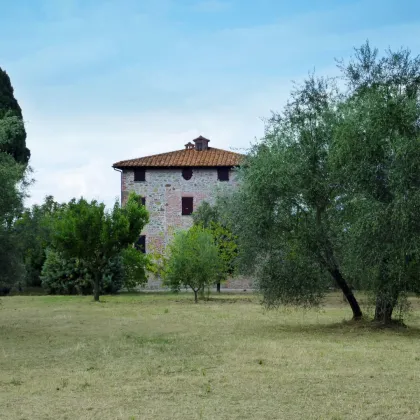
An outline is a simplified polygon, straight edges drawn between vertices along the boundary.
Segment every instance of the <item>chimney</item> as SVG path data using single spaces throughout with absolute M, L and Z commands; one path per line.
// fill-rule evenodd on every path
M 208 149 L 208 144 L 210 141 L 210 140 L 205 138 L 200 135 L 199 137 L 193 140 L 195 144 L 195 150 L 199 151 L 203 151 Z
M 189 143 L 185 144 L 185 149 L 187 150 L 194 149 L 195 147 L 193 143 L 191 142 L 187 142 Z

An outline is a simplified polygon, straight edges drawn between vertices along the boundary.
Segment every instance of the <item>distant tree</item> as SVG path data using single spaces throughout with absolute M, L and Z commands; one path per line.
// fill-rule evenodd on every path
M 10 155 L 0 152 L 0 286 L 10 285 L 21 282 L 23 279 L 24 272 L 17 234 L 14 228 L 14 221 L 22 210 L 26 185 L 24 181 L 25 168 L 21 165 L 15 162 Z
M 148 220 L 148 213 L 144 206 L 139 205 L 139 197 L 131 193 L 124 207 L 120 207 L 119 202 L 115 203 L 111 211 L 105 210 L 105 205 L 94 200 L 89 203 L 83 198 L 77 201 L 74 199 L 67 204 L 59 211 L 54 219 L 54 230 L 52 243 L 55 249 L 67 258 L 72 258 L 83 260 L 92 276 L 92 284 L 94 292 L 94 300 L 99 302 L 100 290 L 100 284 L 107 262 L 134 244 Z M 147 262 L 145 254 L 138 252 L 135 262 L 140 269 L 145 269 Z
M 345 225 L 346 252 L 349 264 L 348 271 L 357 272 L 364 289 L 370 290 L 376 297 L 375 321 L 389 324 L 396 306 L 405 307 L 407 292 L 420 290 L 419 260 L 420 256 L 420 56 L 413 57 L 408 49 L 389 51 L 382 57 L 367 43 L 355 50 L 355 57 L 347 64 L 341 62 L 340 66 L 348 89 L 347 98 L 341 109 L 331 156 L 343 189 L 340 199 Z
M 15 228 L 18 235 L 20 247 L 23 255 L 26 272 L 25 277 L 25 282 L 27 286 L 41 286 L 41 273 L 46 257 L 46 250 L 52 246 L 52 233 L 53 225 L 52 220 L 55 213 L 60 209 L 61 205 L 55 201 L 52 196 L 47 196 L 41 205 L 34 205 L 30 208 L 25 209 L 15 223 Z
M 13 112 L 13 114 L 21 118 L 22 120 L 22 111 L 18 103 L 18 102 L 14 96 L 14 90 L 11 83 L 10 78 L 5 70 L 0 67 L 0 118 L 3 118 L 4 114 L 9 110 Z
M 193 213 L 192 215 L 194 224 L 203 226 L 205 228 L 209 228 L 212 223 L 219 223 L 219 214 L 218 209 L 216 205 L 212 206 L 207 201 L 203 201 Z
M 178 291 L 182 286 L 191 288 L 193 290 L 196 304 L 198 301 L 198 293 L 213 284 L 219 279 L 223 269 L 223 262 L 220 257 L 218 248 L 211 233 L 207 230 L 200 226 L 194 226 L 187 231 L 181 231 L 175 234 L 174 238 L 172 243 L 168 245 L 168 255 L 163 274 L 165 284 L 169 285 L 173 291 Z
M 26 133 L 23 121 L 22 111 L 14 95 L 14 91 L 8 74 L 4 70 L 0 68 L 0 152 L 11 154 L 18 163 L 27 164 L 30 157 L 30 152 L 26 145 Z
M 217 205 L 212 206 L 206 201 L 204 201 L 193 214 L 194 225 L 201 226 L 206 229 L 211 233 L 218 248 L 219 255 L 223 263 L 222 270 L 220 274 L 220 279 L 216 282 L 218 292 L 220 292 L 220 287 L 221 281 L 227 280 L 228 276 L 232 276 L 235 272 L 236 262 L 238 255 L 237 239 L 233 232 L 228 228 L 226 224 L 221 221 Z
M 136 286 L 141 285 L 147 282 L 147 277 L 146 272 L 153 272 L 154 265 L 148 255 L 143 254 L 134 247 L 128 247 L 123 249 L 120 255 L 123 272 L 123 285 L 128 291 L 134 290 Z

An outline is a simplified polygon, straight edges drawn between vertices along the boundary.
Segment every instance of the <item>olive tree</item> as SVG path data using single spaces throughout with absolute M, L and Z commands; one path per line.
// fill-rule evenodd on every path
M 375 299 L 375 321 L 390 323 L 395 308 L 399 305 L 404 305 L 407 292 L 420 290 L 419 265 L 420 245 L 420 56 L 413 57 L 407 48 L 396 51 L 389 50 L 380 58 L 378 51 L 367 43 L 354 51 L 355 55 L 348 64 L 341 62 L 340 67 L 347 86 L 346 99 L 341 107 L 333 146 L 332 161 L 340 178 L 342 193 L 340 198 L 346 229 L 346 250 L 350 271 L 357 272 L 364 288 L 374 293 Z
M 272 306 L 283 304 L 301 304 L 306 306 L 318 304 L 332 282 L 341 289 L 351 308 L 354 319 L 361 319 L 362 313 L 359 304 L 342 270 L 341 259 L 342 250 L 338 234 L 340 227 L 336 225 L 340 210 L 336 203 L 341 191 L 329 162 L 329 156 L 333 142 L 340 95 L 333 80 L 311 76 L 300 86 L 296 86 L 283 112 L 273 114 L 267 124 L 264 138 L 252 147 L 240 172 L 240 188 L 229 201 L 230 219 L 238 238 L 242 271 L 255 272 L 266 304 Z

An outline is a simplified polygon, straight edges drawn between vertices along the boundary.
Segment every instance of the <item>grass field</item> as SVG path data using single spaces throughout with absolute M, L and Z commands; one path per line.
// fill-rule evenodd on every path
M 144 294 L 103 297 L 103 302 L 95 305 L 90 297 L 18 296 L 2 298 L 0 309 L 0 419 L 256 419 L 420 419 L 420 310 L 416 309 L 408 320 L 409 328 L 396 330 L 372 330 L 369 326 L 359 327 L 341 322 L 351 314 L 338 296 L 330 296 L 323 311 L 287 311 L 264 312 L 256 295 L 226 295 L 194 305 L 191 295 Z

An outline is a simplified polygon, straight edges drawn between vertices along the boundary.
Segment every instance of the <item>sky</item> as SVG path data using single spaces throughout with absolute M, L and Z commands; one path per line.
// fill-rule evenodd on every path
M 27 205 L 41 203 L 46 195 L 53 195 L 59 202 L 82 196 L 103 201 L 110 206 L 120 195 L 120 174 L 112 169 L 112 164 L 117 161 L 180 149 L 199 134 L 211 139 L 210 146 L 243 152 L 257 139 L 263 135 L 264 121 L 272 111 L 280 111 L 288 98 L 293 82 L 299 82 L 312 71 L 320 75 L 338 75 L 335 59 L 348 59 L 356 48 L 367 40 L 382 51 L 388 48 L 409 47 L 415 55 L 420 54 L 420 1 L 370 0 L 357 1 L 319 0 L 128 0 L 0 0 L 0 66 L 8 72 L 24 114 L 35 184 L 31 187 Z

